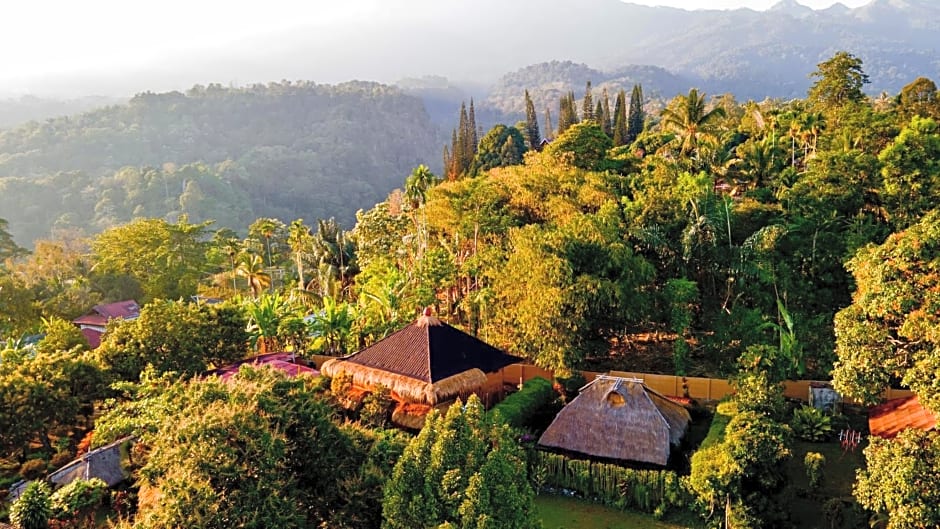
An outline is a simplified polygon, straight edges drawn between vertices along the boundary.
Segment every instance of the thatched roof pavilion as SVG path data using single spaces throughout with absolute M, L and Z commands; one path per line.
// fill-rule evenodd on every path
M 403 400 L 433 406 L 462 395 L 469 395 L 486 385 L 487 373 L 496 372 L 508 365 L 519 362 L 520 358 L 508 354 L 435 318 L 426 312 L 415 322 L 367 348 L 342 358 L 328 360 L 320 368 L 321 373 L 333 377 L 343 372 L 353 376 L 353 385 L 368 388 L 382 384 Z
M 539 446 L 580 453 L 585 455 L 619 460 L 666 465 L 670 455 L 671 447 L 679 444 L 692 420 L 687 409 L 649 388 L 641 380 L 601 375 L 582 389 L 579 395 L 561 410 L 539 440 Z

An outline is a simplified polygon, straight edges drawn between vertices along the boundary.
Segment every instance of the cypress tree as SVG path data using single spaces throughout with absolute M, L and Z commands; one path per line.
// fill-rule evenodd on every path
M 627 144 L 627 123 L 626 102 L 626 98 L 624 90 L 620 90 L 617 95 L 615 102 L 613 129 L 613 144 L 615 148 Z
M 605 133 L 610 137 L 613 135 L 612 118 L 608 92 L 606 86 L 602 92 L 602 109 L 599 114 L 599 118 L 601 121 L 601 125 Z
M 471 98 L 469 115 L 465 103 L 461 104 L 458 128 L 455 132 L 451 153 L 452 163 L 454 167 L 453 171 L 447 175 L 451 179 L 455 179 L 468 173 L 477 150 L 477 135 L 475 121 L 475 113 L 472 99 Z
M 577 110 L 573 92 L 569 91 L 567 95 L 562 97 L 560 101 L 558 135 L 560 135 L 572 125 L 578 123 Z
M 462 102 L 460 112 L 457 135 L 457 139 L 459 147 L 459 151 L 454 151 L 457 158 L 456 167 L 458 176 L 466 173 L 472 161 L 474 155 L 470 148 L 469 139 L 470 135 L 469 122 L 465 103 Z M 459 156 L 456 155 L 459 152 Z
M 551 117 L 550 110 L 547 106 L 545 112 L 546 139 L 550 141 L 554 139 L 554 130 Z
M 477 153 L 479 138 L 475 117 L 474 104 L 472 97 L 470 100 L 469 119 L 469 130 L 470 128 L 469 142 L 471 158 Z
M 592 92 L 591 81 L 587 81 L 583 102 L 582 107 L 582 121 L 595 120 L 593 97 Z
M 527 90 L 525 90 L 525 101 L 526 119 L 524 133 L 527 145 L 530 150 L 538 149 L 541 139 L 537 118 L 533 102 Z
M 627 121 L 627 132 L 626 139 L 627 143 L 633 143 L 643 130 L 645 119 L 645 113 L 643 109 L 643 98 L 641 85 L 635 84 L 632 91 L 631 96 L 629 113 L 629 117 Z

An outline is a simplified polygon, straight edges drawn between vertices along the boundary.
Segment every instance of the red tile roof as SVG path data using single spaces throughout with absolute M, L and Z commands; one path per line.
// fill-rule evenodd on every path
M 922 406 L 916 396 L 891 400 L 883 404 L 873 407 L 869 411 L 869 428 L 871 435 L 889 439 L 893 438 L 906 428 L 915 428 L 923 430 L 931 430 L 937 427 L 937 415 Z
M 476 368 L 484 372 L 495 372 L 508 365 L 519 362 L 520 358 L 508 354 L 480 340 L 430 316 L 423 316 L 415 322 L 372 345 L 342 359 L 349 362 L 433 383 L 457 374 Z
M 132 300 L 125 300 L 108 304 L 96 305 L 88 313 L 77 318 L 72 322 L 78 325 L 91 325 L 105 327 L 110 319 L 120 318 L 127 319 L 133 319 L 138 317 L 140 313 L 140 308 L 136 301 Z
M 242 360 L 218 369 L 207 372 L 208 377 L 213 375 L 218 376 L 223 380 L 228 380 L 237 373 L 242 365 L 262 366 L 267 365 L 284 373 L 292 377 L 301 374 L 308 374 L 314 376 L 319 375 L 319 371 L 305 365 L 291 362 L 291 353 L 270 353 Z
M 97 305 L 92 310 L 108 318 L 123 318 L 128 319 L 138 317 L 140 313 L 140 308 L 136 301 L 132 300 L 125 300 L 108 304 Z

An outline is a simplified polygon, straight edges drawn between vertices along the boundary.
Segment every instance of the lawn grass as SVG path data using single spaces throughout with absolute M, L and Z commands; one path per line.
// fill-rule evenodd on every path
M 790 484 L 798 493 L 789 509 L 794 523 L 798 527 L 809 529 L 829 529 L 830 525 L 823 512 L 823 503 L 832 498 L 842 498 L 847 506 L 855 502 L 852 493 L 856 470 L 864 465 L 862 450 L 867 443 L 863 440 L 862 444 L 853 451 L 843 452 L 838 441 L 815 443 L 796 441 L 793 446 L 793 456 L 786 467 Z M 818 491 L 807 495 L 808 482 L 803 461 L 807 452 L 818 452 L 826 458 L 823 483 Z M 849 527 L 855 516 L 847 512 L 844 516 L 853 519 L 845 522 L 844 526 Z
M 621 511 L 604 506 L 591 503 L 580 499 L 548 494 L 541 494 L 535 498 L 536 511 L 541 519 L 543 529 L 579 529 L 583 528 L 600 529 L 691 529 L 699 526 L 693 525 L 678 525 L 674 523 L 656 520 L 652 516 L 636 513 Z

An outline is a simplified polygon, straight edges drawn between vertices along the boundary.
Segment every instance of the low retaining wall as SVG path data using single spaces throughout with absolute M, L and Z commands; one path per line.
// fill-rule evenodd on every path
M 608 375 L 642 379 L 649 388 L 668 396 L 687 396 L 694 399 L 716 401 L 732 394 L 733 390 L 728 380 L 702 377 L 690 377 L 622 371 L 610 371 Z M 499 393 L 502 386 L 520 386 L 532 378 L 541 377 L 551 380 L 555 377 L 552 371 L 530 364 L 519 364 L 508 365 L 498 373 L 491 374 L 487 384 L 487 393 Z M 808 402 L 810 386 L 814 384 L 827 384 L 827 381 L 798 380 L 800 381 L 784 381 L 784 396 Z M 914 395 L 911 391 L 899 389 L 887 389 L 882 395 L 883 401 Z M 324 362 L 332 357 L 312 354 L 311 358 L 316 364 L 318 369 Z M 588 383 L 601 373 L 587 371 L 582 371 L 583 375 Z M 852 399 L 842 398 L 844 404 L 860 404 Z

